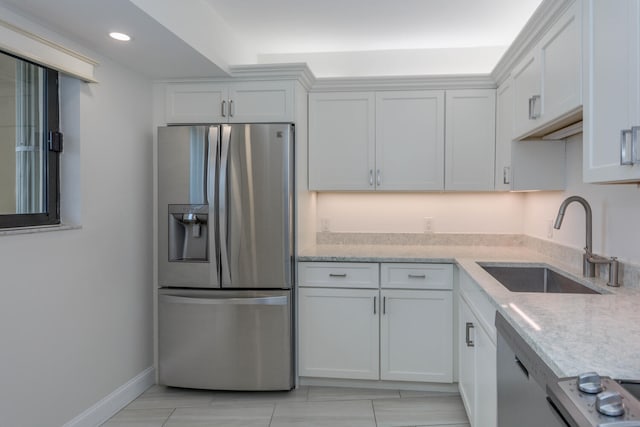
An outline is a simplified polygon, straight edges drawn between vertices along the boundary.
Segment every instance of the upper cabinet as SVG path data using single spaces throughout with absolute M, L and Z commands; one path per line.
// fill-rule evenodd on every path
M 309 190 L 367 190 L 375 188 L 374 170 L 375 166 L 375 94 L 368 92 L 341 92 L 337 93 L 310 93 L 309 98 Z
M 437 190 L 443 188 L 444 172 L 444 91 L 417 91 L 401 92 L 376 92 L 376 188 L 380 190 Z
M 309 97 L 309 185 L 311 190 L 442 190 L 444 177 L 444 91 L 390 91 L 386 92 L 340 92 L 312 93 Z
M 309 97 L 309 186 L 311 190 L 326 191 L 358 190 L 363 191 L 381 190 L 386 191 L 489 191 L 493 190 L 495 135 L 495 89 L 460 89 L 456 90 L 413 90 L 401 91 L 312 93 Z
M 565 171 L 566 145 L 564 141 L 547 141 L 543 140 L 529 141 L 513 141 L 513 128 L 514 106 L 513 81 L 510 77 L 497 89 L 496 126 L 496 151 L 495 190 L 500 191 L 559 190 L 565 189 Z
M 530 53 L 513 69 L 514 123 L 513 133 L 514 139 L 521 139 L 540 136 L 562 128 L 579 120 L 582 113 L 582 28 L 581 1 L 576 0 L 549 29 Z
M 585 42 L 585 64 L 584 68 L 585 82 L 583 154 L 583 180 L 589 183 L 622 182 L 640 182 L 640 149 L 638 142 L 640 130 L 640 0 L 586 0 L 584 4 Z
M 445 190 L 490 191 L 494 189 L 495 121 L 495 90 L 491 89 L 472 90 L 465 89 L 447 91 L 446 98 L 446 143 Z
M 165 95 L 165 119 L 168 124 L 203 123 L 248 123 L 271 122 L 294 122 L 294 83 L 290 81 L 260 81 L 253 82 L 216 83 L 210 82 L 178 83 L 167 84 Z

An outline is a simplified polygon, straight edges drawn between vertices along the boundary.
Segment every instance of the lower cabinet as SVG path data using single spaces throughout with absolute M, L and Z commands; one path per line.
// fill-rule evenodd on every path
M 487 326 L 487 317 L 495 316 L 495 311 L 488 307 L 488 302 L 485 297 L 477 294 L 472 295 L 464 293 L 465 275 L 461 272 L 461 295 L 459 299 L 458 316 L 458 359 L 459 389 L 472 427 L 495 427 L 497 423 L 496 347 L 495 338 L 495 330 Z M 468 303 L 467 298 L 472 301 Z
M 386 273 L 380 290 L 379 283 L 371 284 L 371 289 L 344 289 L 359 270 L 351 271 L 353 264 L 335 263 L 299 263 L 301 281 L 298 294 L 299 332 L 299 376 L 350 379 L 384 380 L 451 383 L 453 379 L 453 331 L 452 266 L 433 264 L 381 264 Z M 305 277 L 317 278 L 308 283 L 323 283 L 324 287 L 309 287 Z M 326 270 L 327 280 L 319 280 L 322 270 Z M 384 289 L 385 284 L 391 279 L 389 285 L 395 289 Z M 331 281 L 335 276 L 340 276 L 340 280 Z
M 298 293 L 299 331 L 299 372 L 300 376 L 360 379 L 378 379 L 379 353 L 379 320 L 379 290 L 368 289 L 300 288 Z
M 380 322 L 380 380 L 391 380 L 435 382 L 452 382 L 453 357 L 452 296 L 451 291 L 411 290 L 381 290 L 382 308 Z

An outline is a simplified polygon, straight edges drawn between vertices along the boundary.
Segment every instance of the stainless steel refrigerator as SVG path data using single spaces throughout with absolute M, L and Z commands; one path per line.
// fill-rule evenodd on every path
M 207 126 L 171 126 L 158 129 L 158 301 L 158 330 L 159 382 L 168 386 L 226 390 L 287 390 L 293 388 L 292 298 L 294 238 L 294 129 L 291 124 L 223 124 Z

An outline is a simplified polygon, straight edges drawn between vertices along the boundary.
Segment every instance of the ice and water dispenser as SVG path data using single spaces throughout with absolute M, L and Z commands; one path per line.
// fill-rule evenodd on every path
M 168 205 L 168 228 L 169 262 L 208 262 L 209 258 L 208 248 L 209 244 L 208 240 L 209 236 L 208 211 L 208 205 Z

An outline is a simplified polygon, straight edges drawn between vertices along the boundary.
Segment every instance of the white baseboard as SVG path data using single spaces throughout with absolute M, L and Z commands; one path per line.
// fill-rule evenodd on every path
M 83 412 L 70 421 L 65 423 L 63 427 L 94 427 L 99 426 L 105 422 L 155 383 L 155 368 L 149 367 Z
M 312 377 L 299 377 L 299 385 L 304 386 L 342 387 L 378 389 L 386 389 L 416 391 L 441 392 L 458 392 L 458 383 L 432 383 L 416 382 L 394 381 L 366 380 L 336 379 Z

